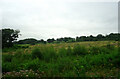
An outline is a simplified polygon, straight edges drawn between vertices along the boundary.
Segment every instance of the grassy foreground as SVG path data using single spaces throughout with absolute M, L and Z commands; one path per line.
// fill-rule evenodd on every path
M 3 77 L 46 77 L 120 77 L 120 72 L 119 74 L 120 68 L 120 57 L 119 50 L 120 48 L 117 41 L 98 41 L 94 42 L 84 42 L 70 43 L 52 44 L 46 44 L 28 45 L 16 45 L 19 47 L 9 48 L 3 49 L 2 58 L 2 67 Z

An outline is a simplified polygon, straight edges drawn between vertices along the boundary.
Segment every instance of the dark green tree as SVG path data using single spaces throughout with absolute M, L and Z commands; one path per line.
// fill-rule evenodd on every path
M 26 38 L 28 39 L 20 40 L 19 39 L 18 44 L 32 44 L 33 45 L 37 43 L 37 40 L 33 38 Z
M 102 34 L 98 34 L 96 38 L 98 39 L 96 40 L 101 40 L 99 41 L 104 40 L 104 36 Z
M 46 40 L 45 42 L 42 38 L 41 40 L 38 40 L 37 43 L 41 43 L 46 44 Z
M 51 39 L 47 39 L 48 44 L 49 43 L 52 43 L 56 40 L 53 38 Z
M 15 30 L 11 29 L 7 28 L 9 29 L 2 29 L 2 48 L 7 47 L 12 47 L 13 45 L 13 41 L 14 43 L 15 39 L 16 41 L 19 36 L 20 31 L 19 30 Z

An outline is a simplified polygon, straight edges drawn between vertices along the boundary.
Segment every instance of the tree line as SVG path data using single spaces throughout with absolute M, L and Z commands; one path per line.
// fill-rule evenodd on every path
M 120 33 L 111 33 L 108 35 L 104 36 L 101 34 L 96 35 L 98 36 L 91 36 L 93 35 L 87 36 L 82 36 L 78 37 L 78 36 L 75 38 L 67 37 L 54 39 L 54 38 L 49 39 L 51 38 L 47 39 L 47 41 L 43 40 L 44 39 L 39 40 L 33 39 L 35 38 L 30 38 L 22 40 L 20 40 L 16 43 L 21 44 L 30 44 L 43 43 L 43 44 L 50 43 L 60 43 L 64 42 L 68 43 L 72 42 L 76 42 L 89 41 L 111 41 L 109 40 L 119 41 L 120 39 Z
M 90 41 L 111 41 L 109 40 L 119 41 L 120 39 L 120 33 L 111 33 L 107 35 L 103 36 L 105 35 L 99 34 L 96 36 L 91 36 L 93 35 L 87 36 L 78 36 L 80 37 L 77 36 L 76 38 L 68 37 L 56 38 L 58 39 L 51 38 L 50 40 L 50 38 L 46 40 L 46 41 L 42 39 L 40 40 L 38 40 L 34 38 L 30 38 L 17 41 L 16 41 L 18 37 L 19 39 L 20 33 L 20 31 L 19 30 L 9 29 L 2 29 L 1 28 L 0 33 L 2 33 L 2 48 L 6 47 L 10 47 L 14 45 L 12 44 L 32 44 L 33 45 L 39 43 L 44 43 L 42 44 L 51 43 L 60 43 L 64 42 L 68 43 L 75 42 Z

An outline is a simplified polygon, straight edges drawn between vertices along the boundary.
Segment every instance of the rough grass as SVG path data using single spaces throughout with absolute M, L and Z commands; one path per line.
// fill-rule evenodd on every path
M 96 42 L 86 42 L 70 43 L 52 44 L 44 44 L 30 45 L 29 48 L 17 49 L 16 50 L 16 51 L 3 52 L 2 62 L 3 76 L 6 77 L 18 77 L 16 76 L 23 77 L 112 77 L 118 77 L 120 74 L 118 74 L 118 72 L 120 69 L 119 65 L 120 59 L 120 54 L 118 53 L 118 49 L 120 49 L 120 47 L 118 47 L 118 43 L 114 41 L 98 41 Z

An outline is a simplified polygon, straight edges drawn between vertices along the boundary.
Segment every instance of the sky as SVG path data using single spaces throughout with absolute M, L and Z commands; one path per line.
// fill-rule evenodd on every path
M 45 40 L 49 38 L 54 38 L 67 37 L 86 36 L 92 35 L 95 36 L 99 34 L 101 34 L 105 35 L 111 33 L 117 33 L 118 31 L 118 2 L 113 2 L 116 0 L 105 1 L 107 2 L 102 1 L 100 2 L 93 0 L 91 2 L 86 0 L 84 2 L 79 0 L 1 0 L 0 3 L 0 16 L 3 18 L 0 18 L 0 25 L 3 28 L 19 29 L 20 30 L 20 34 L 23 34 L 19 37 L 19 41 L 21 39 L 30 38 L 43 39 Z

